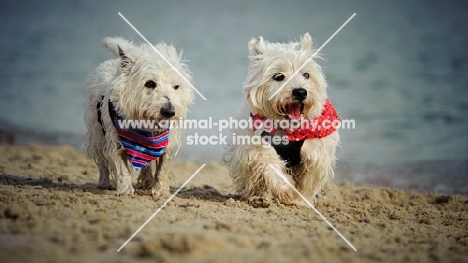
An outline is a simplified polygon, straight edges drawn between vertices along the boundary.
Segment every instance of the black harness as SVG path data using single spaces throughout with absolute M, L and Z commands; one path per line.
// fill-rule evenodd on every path
M 288 144 L 286 144 L 286 145 L 282 143 L 276 144 L 273 143 L 273 137 L 277 136 L 282 137 L 279 135 L 273 135 L 273 136 L 269 133 L 265 131 L 263 131 L 261 135 L 262 137 L 266 137 L 270 139 L 271 144 L 278 154 L 282 160 L 286 161 L 287 165 L 287 167 L 290 167 L 295 166 L 301 163 L 301 160 L 300 151 L 305 140 L 295 141 L 289 141 L 288 139 Z M 276 141 L 281 141 L 282 139 L 278 140 Z

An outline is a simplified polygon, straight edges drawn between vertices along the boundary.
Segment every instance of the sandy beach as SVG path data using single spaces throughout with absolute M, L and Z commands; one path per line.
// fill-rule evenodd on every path
M 357 249 L 356 253 L 309 207 L 284 206 L 268 199 L 242 200 L 232 192 L 230 179 L 225 167 L 216 163 L 208 163 L 194 179 L 118 253 L 117 249 L 165 202 L 167 198 L 155 199 L 146 191 L 140 190 L 132 197 L 116 197 L 113 191 L 96 189 L 98 172 L 94 164 L 87 159 L 84 153 L 70 146 L 12 146 L 2 145 L 0 149 L 0 262 L 373 262 L 468 262 L 468 202 L 466 196 L 412 193 L 386 188 L 366 188 L 346 182 L 338 182 L 336 197 L 321 201 L 315 206 Z M 173 163 L 171 187 L 173 192 L 202 164 L 193 162 Z

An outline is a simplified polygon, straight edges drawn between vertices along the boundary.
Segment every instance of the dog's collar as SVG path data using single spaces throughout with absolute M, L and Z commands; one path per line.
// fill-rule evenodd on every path
M 305 120 L 301 118 L 301 124 L 299 128 L 295 129 L 283 129 L 280 127 L 275 127 L 267 131 L 264 127 L 265 132 L 272 136 L 276 135 L 279 132 L 283 132 L 289 141 L 299 141 L 307 139 L 316 138 L 322 138 L 327 136 L 331 134 L 336 131 L 336 128 L 331 124 L 335 121 L 339 121 L 340 119 L 335 109 L 327 98 L 323 106 L 321 114 L 309 120 Z M 256 121 L 259 120 L 262 122 L 263 126 L 266 127 L 265 123 L 268 119 L 266 117 L 259 114 L 251 114 L 253 123 L 253 127 L 254 133 L 259 127 L 255 124 L 259 123 Z
M 112 102 L 109 99 L 108 103 L 109 113 L 120 140 L 133 166 L 137 171 L 145 166 L 152 161 L 156 160 L 164 153 L 169 141 L 169 131 L 168 129 L 161 131 L 151 131 L 121 127 L 120 124 L 125 118 L 117 113 Z

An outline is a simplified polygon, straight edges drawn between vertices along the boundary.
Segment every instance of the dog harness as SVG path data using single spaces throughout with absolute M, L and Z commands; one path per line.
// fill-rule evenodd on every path
M 331 134 L 336 131 L 335 125 L 333 125 L 334 121 L 341 121 L 335 109 L 327 98 L 323 106 L 321 114 L 309 120 L 301 120 L 301 124 L 299 128 L 295 129 L 284 129 L 276 126 L 268 131 L 262 131 L 262 137 L 270 137 L 270 141 L 271 143 L 274 136 L 284 135 L 288 140 L 288 144 L 271 144 L 275 149 L 277 153 L 282 159 L 286 161 L 288 166 L 293 166 L 298 165 L 301 161 L 300 154 L 300 150 L 303 144 L 306 139 L 323 138 Z M 269 121 L 266 117 L 259 114 L 251 114 L 254 132 L 263 125 L 263 127 L 268 127 L 265 122 Z M 260 119 L 262 125 L 256 125 Z
M 157 160 L 164 152 L 168 144 L 169 138 L 169 130 L 157 131 L 150 131 L 139 129 L 127 128 L 123 128 L 119 125 L 126 119 L 117 113 L 112 102 L 109 99 L 108 103 L 109 113 L 120 140 L 134 168 L 138 171 L 152 161 Z M 97 104 L 98 110 L 98 120 L 102 127 L 104 134 L 105 132 L 101 116 L 101 107 L 102 101 Z

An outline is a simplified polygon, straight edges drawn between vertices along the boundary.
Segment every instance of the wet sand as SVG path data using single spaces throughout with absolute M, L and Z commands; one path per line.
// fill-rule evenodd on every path
M 345 262 L 468 262 L 468 197 L 459 195 L 424 194 L 387 188 L 370 188 L 338 181 L 336 197 L 319 201 L 316 207 L 357 249 L 356 253 L 308 207 L 285 206 L 268 199 L 241 200 L 233 192 L 226 168 L 216 163 L 210 163 L 158 214 L 118 253 L 118 248 L 165 202 L 167 198 L 155 199 L 146 190 L 138 190 L 133 197 L 116 197 L 113 191 L 96 189 L 98 170 L 86 157 L 84 153 L 70 146 L 4 146 L 0 147 L 0 262 Z M 172 167 L 171 187 L 173 192 L 202 164 L 194 162 L 175 162 Z

